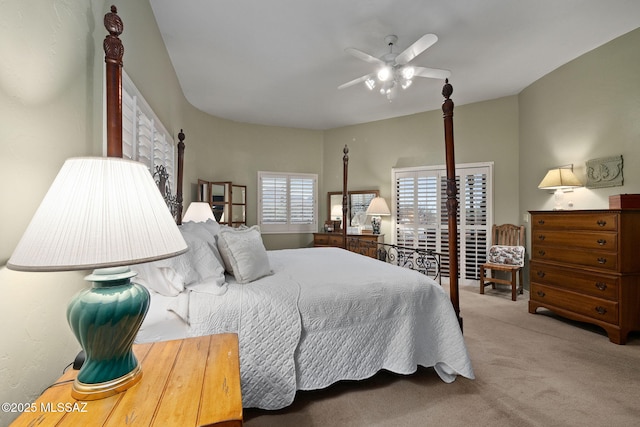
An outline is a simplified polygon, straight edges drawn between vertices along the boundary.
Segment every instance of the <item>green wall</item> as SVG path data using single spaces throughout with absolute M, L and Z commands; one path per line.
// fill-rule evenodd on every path
M 577 176 L 586 183 L 586 160 L 622 154 L 624 161 L 624 186 L 596 189 L 580 188 L 564 195 L 566 201 L 573 201 L 575 209 L 608 209 L 608 197 L 615 194 L 640 193 L 640 80 L 640 29 L 637 29 L 568 63 L 533 83 L 519 94 L 519 121 L 520 169 L 519 200 L 521 216 L 525 217 L 528 210 L 552 209 L 554 204 L 553 194 L 536 188 L 548 169 L 561 165 L 572 163 Z
M 324 185 L 327 191 L 342 191 L 342 151 L 346 143 L 349 148 L 349 190 L 377 189 L 390 205 L 392 191 L 391 168 L 431 165 L 445 165 L 445 155 L 443 115 L 441 110 L 437 110 L 413 115 L 324 131 L 324 168 L 323 173 Z M 518 184 L 518 103 L 516 95 L 490 101 L 454 107 L 454 131 L 456 163 L 494 162 L 496 206 L 495 221 L 500 222 L 518 222 L 518 216 Z M 382 228 L 386 241 L 390 243 L 391 221 L 382 221 Z M 321 198 L 321 212 L 326 212 L 326 198 Z M 455 88 L 452 98 L 455 102 Z

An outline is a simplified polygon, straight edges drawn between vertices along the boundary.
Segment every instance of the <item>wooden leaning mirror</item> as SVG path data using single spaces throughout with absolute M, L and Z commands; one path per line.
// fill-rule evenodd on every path
M 366 211 L 372 199 L 379 196 L 379 190 L 358 190 L 358 191 L 348 191 L 348 203 L 347 218 L 349 218 L 349 226 L 363 225 L 366 218 Z M 332 220 L 342 220 L 342 192 L 328 192 L 327 203 L 327 219 Z

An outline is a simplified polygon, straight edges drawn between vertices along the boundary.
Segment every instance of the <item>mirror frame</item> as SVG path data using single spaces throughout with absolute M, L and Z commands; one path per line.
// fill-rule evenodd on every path
M 373 197 L 379 197 L 379 190 L 355 190 L 353 191 L 348 191 L 348 198 L 347 215 L 349 219 L 349 225 L 350 227 L 353 216 L 351 209 L 352 205 L 352 200 L 351 196 L 355 194 L 373 194 Z M 337 192 L 327 192 L 327 220 L 331 219 L 331 210 L 332 204 L 331 202 L 332 196 L 339 196 L 339 203 L 342 204 L 342 191 Z

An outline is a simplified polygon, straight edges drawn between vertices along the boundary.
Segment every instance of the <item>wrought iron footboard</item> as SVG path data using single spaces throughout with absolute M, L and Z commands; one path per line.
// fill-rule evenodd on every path
M 378 260 L 414 270 L 431 277 L 436 280 L 441 284 L 441 254 L 435 251 L 376 242 L 374 241 L 361 239 L 351 236 L 347 236 L 347 247 L 350 251 L 377 258 Z

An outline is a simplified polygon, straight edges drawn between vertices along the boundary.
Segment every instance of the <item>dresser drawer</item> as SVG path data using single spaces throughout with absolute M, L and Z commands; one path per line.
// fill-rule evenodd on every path
M 532 223 L 532 232 L 537 233 L 542 230 L 551 229 L 576 230 L 589 230 L 612 231 L 617 231 L 618 227 L 618 217 L 615 213 L 601 212 L 595 212 L 593 213 L 587 213 L 567 215 L 559 215 L 551 213 L 547 214 L 536 214 L 535 219 Z
M 545 304 L 558 307 L 602 321 L 616 325 L 619 323 L 618 304 L 617 302 L 597 298 L 534 283 L 531 283 L 530 299 Z
M 343 247 L 343 238 L 342 234 L 335 233 L 334 235 L 330 234 L 314 234 L 314 246 L 322 246 Z
M 552 261 L 562 263 L 566 263 L 613 271 L 617 271 L 618 256 L 616 252 L 609 252 L 568 248 L 556 247 L 534 244 L 532 248 L 532 259 L 539 260 Z
M 555 230 L 540 230 L 532 232 L 532 240 L 534 244 L 557 246 L 571 246 L 579 248 L 592 249 L 598 249 L 612 251 L 617 251 L 617 234 L 610 232 L 567 232 Z
M 532 261 L 530 267 L 531 275 L 530 273 L 531 282 L 535 282 L 539 284 L 551 286 L 614 301 L 618 301 L 618 295 L 619 283 L 617 277 L 609 275 L 588 273 L 579 270 L 550 266 L 546 264 Z

